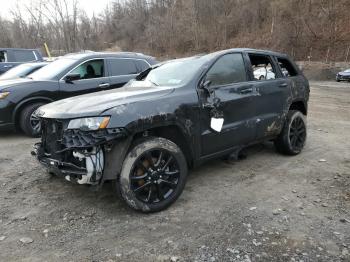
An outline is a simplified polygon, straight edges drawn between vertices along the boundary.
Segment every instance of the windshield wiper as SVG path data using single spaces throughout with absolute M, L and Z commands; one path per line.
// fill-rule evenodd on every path
M 158 86 L 160 85 L 152 81 L 147 79 L 147 81 L 151 82 L 153 85 Z

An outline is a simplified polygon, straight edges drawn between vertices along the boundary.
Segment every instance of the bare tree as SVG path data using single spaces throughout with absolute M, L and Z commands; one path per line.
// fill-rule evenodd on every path
M 36 0 L 23 8 L 16 7 L 12 12 L 12 21 L 0 19 L 0 45 L 30 47 L 39 47 L 46 41 L 52 49 L 64 52 L 72 52 L 86 49 L 95 50 L 102 50 L 107 49 L 116 50 L 141 51 L 168 57 L 179 56 L 233 47 L 239 47 L 266 48 L 289 53 L 297 59 L 307 59 L 312 49 L 312 59 L 319 60 L 345 60 L 349 55 L 350 1 L 346 0 L 113 0 L 101 14 L 88 17 L 79 4 L 79 0 Z

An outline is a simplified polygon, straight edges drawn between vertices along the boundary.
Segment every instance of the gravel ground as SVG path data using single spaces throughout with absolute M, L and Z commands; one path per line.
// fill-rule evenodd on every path
M 115 199 L 112 184 L 106 184 L 101 192 L 94 192 L 85 186 L 77 186 L 56 177 L 49 176 L 30 155 L 32 144 L 37 140 L 10 133 L 0 133 L 0 261 L 350 261 L 350 83 L 312 82 L 310 112 L 308 118 L 308 142 L 302 154 L 294 157 L 285 157 L 276 153 L 271 143 L 261 144 L 247 149 L 247 159 L 230 163 L 219 160 L 212 161 L 201 167 L 191 171 L 185 190 L 177 202 L 167 210 L 157 214 L 143 215 L 126 208 L 121 200 Z

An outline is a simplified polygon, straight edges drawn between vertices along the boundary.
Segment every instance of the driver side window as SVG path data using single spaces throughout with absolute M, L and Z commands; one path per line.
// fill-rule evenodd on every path
M 218 59 L 208 72 L 206 78 L 207 81 L 211 81 L 211 85 L 214 86 L 226 85 L 241 82 L 247 81 L 245 66 L 242 54 L 238 53 L 233 54 L 229 54 L 225 55 Z
M 88 79 L 92 79 L 97 78 L 104 77 L 104 61 L 103 59 L 100 59 L 96 60 L 91 60 L 84 63 L 79 66 L 69 73 L 72 74 L 78 74 L 80 75 L 80 79 L 77 80 Z

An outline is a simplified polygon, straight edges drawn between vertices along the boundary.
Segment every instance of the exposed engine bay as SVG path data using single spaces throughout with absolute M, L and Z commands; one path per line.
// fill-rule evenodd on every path
M 104 165 L 104 155 L 103 150 L 99 147 L 93 147 L 91 151 L 85 150 L 81 152 L 77 151 L 73 151 L 73 156 L 79 160 L 85 167 L 86 171 L 86 175 L 77 176 L 73 176 L 68 174 L 64 178 L 69 181 L 75 180 L 79 184 L 90 184 L 94 185 L 99 183 L 99 182 L 102 177 Z
M 99 185 L 103 176 L 105 164 L 105 152 L 108 147 L 109 141 L 121 136 L 120 130 L 89 131 L 89 132 L 66 130 L 65 127 L 68 124 L 63 121 L 45 119 L 42 121 L 43 131 L 46 135 L 44 139 L 35 145 L 35 150 L 31 153 L 37 156 L 38 160 L 47 167 L 49 172 L 59 176 L 63 176 L 67 180 L 74 183 L 80 184 Z

